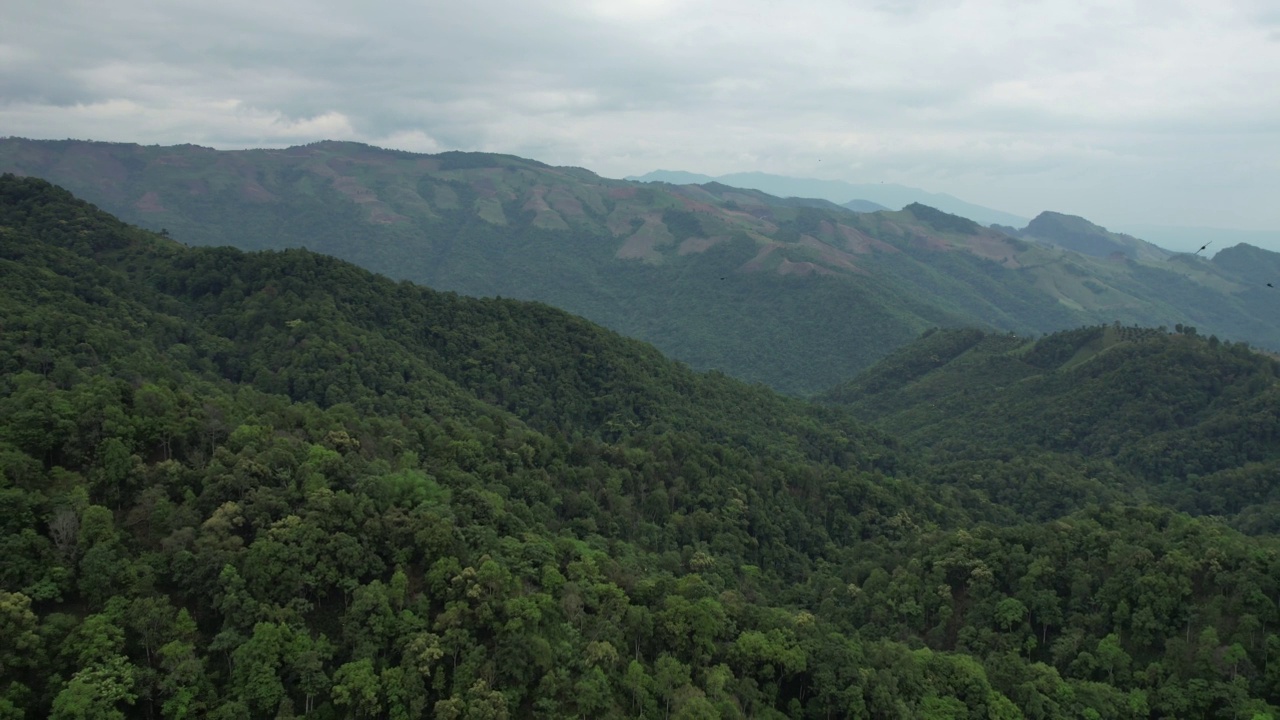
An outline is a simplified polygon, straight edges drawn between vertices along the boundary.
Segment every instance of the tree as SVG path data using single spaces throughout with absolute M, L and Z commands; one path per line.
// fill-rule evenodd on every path
M 126 717 L 119 707 L 121 703 L 131 705 L 137 699 L 133 691 L 135 669 L 124 656 L 113 656 L 78 671 L 66 687 L 55 697 L 50 718 L 54 720 L 122 720 Z
M 448 699 L 439 701 L 434 705 L 435 717 L 445 720 L 506 720 L 509 716 L 506 700 L 500 692 L 491 689 L 483 679 L 475 681 L 468 689 L 463 697 L 455 695 Z
M 256 715 L 274 714 L 285 696 L 285 690 L 279 674 L 285 647 L 283 630 L 273 623 L 261 622 L 253 627 L 252 635 L 232 652 L 231 691 Z
M 154 596 L 134 598 L 130 603 L 126 619 L 126 627 L 134 632 L 142 644 L 149 667 L 153 664 L 152 655 L 169 633 L 177 614 L 167 598 Z
M 199 656 L 193 643 L 179 639 L 170 642 L 159 648 L 158 653 L 162 672 L 159 687 L 162 703 L 162 715 L 169 720 L 184 720 L 188 718 L 199 717 L 207 706 L 205 700 L 211 684 L 205 673 L 205 664 Z
M 1027 610 L 1021 601 L 1014 598 L 1005 598 L 996 605 L 995 618 L 997 626 L 1008 632 L 1021 623 L 1027 614 Z
M 637 660 L 631 660 L 628 665 L 623 678 L 623 685 L 630 692 L 633 705 L 633 711 L 640 716 L 644 716 L 644 709 L 649 706 L 654 684 L 653 680 L 648 674 L 643 664 Z
M 335 672 L 330 693 L 336 705 L 349 707 L 353 715 L 358 718 L 377 718 L 383 709 L 382 698 L 382 689 L 378 674 L 374 668 L 372 659 L 366 657 L 360 660 L 346 663 Z
M 98 461 L 100 468 L 97 474 L 96 491 L 97 495 L 113 503 L 119 509 L 131 495 L 135 460 L 129 449 L 120 438 L 110 437 L 100 443 L 97 451 Z
M 1101 668 L 1106 672 L 1109 685 L 1117 685 L 1117 678 L 1123 682 L 1127 680 L 1127 675 L 1131 661 L 1130 656 L 1121 647 L 1118 634 L 1110 633 L 1098 642 L 1097 649 L 1095 655 Z
M 303 712 L 308 715 L 313 711 L 315 698 L 330 689 L 330 681 L 324 670 L 325 665 L 332 656 L 334 649 L 324 634 L 314 638 L 306 628 L 292 630 L 285 651 L 284 662 L 289 671 L 290 683 L 304 694 Z
M 607 715 L 608 710 L 612 705 L 612 693 L 609 681 L 600 666 L 592 666 L 574 684 L 574 692 L 575 704 L 582 716 L 587 717 L 601 717 Z
M 392 609 L 386 587 L 380 580 L 376 580 L 355 590 L 351 603 L 343 619 L 343 632 L 347 645 L 352 648 L 353 656 L 360 658 L 378 658 L 387 653 L 398 630 L 396 616 Z
M 40 640 L 36 632 L 38 621 L 36 616 L 31 610 L 31 599 L 21 593 L 11 593 L 0 589 L 0 638 L 4 638 L 4 642 L 0 645 L 0 677 L 6 677 L 11 670 L 31 664 L 32 654 L 39 646 Z
M 673 657 L 665 653 L 660 656 L 655 664 L 654 677 L 654 684 L 658 694 L 665 702 L 664 717 L 669 717 L 673 700 L 678 690 L 690 683 L 690 668 Z

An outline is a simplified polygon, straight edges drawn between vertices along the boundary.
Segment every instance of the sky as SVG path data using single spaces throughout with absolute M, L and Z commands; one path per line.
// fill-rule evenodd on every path
M 395 2 L 268 0 L 9 0 L 0 29 L 0 136 L 91 139 L 152 144 L 194 143 L 223 149 L 285 146 L 325 139 L 352 140 L 411 151 L 474 150 L 509 153 L 616 177 L 663 169 L 718 175 L 747 170 L 864 183 L 884 181 L 913 186 L 1029 217 L 1047 209 L 1076 214 L 1111 227 L 1137 223 L 1280 230 L 1280 7 L 1276 0 L 1006 0 L 491 0 Z

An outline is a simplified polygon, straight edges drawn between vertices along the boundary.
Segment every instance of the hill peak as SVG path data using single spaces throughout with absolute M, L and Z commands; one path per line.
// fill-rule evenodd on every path
M 1051 211 L 1044 211 L 1031 221 L 1019 234 L 1025 238 L 1042 240 L 1071 251 L 1094 257 L 1107 257 L 1119 254 L 1134 259 L 1167 259 L 1171 253 L 1147 242 L 1126 234 L 1113 232 L 1082 217 Z
M 1109 232 L 1106 228 L 1092 222 L 1081 216 L 1046 210 L 1042 212 L 1029 222 L 1026 228 L 1028 232 L 1035 230 L 1051 230 L 1064 227 L 1079 230 L 1104 233 Z
M 951 214 L 917 202 L 913 202 L 904 207 L 902 211 L 907 212 L 936 230 L 944 232 L 956 232 L 966 234 L 975 234 L 981 231 L 982 227 L 972 220 L 958 215 Z

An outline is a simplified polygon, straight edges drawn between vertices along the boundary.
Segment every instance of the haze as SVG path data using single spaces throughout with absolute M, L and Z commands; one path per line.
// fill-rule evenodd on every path
M 85 2 L 20 0 L 9 5 L 0 33 L 0 133 L 35 138 L 75 138 L 167 144 L 188 142 L 223 148 L 282 146 L 338 138 L 421 152 L 455 149 L 505 152 L 618 177 L 664 168 L 715 174 L 744 171 L 915 186 L 1029 217 L 1046 208 L 1079 215 L 1115 228 L 1145 224 L 1280 230 L 1280 36 L 1280 13 L 1273 2 L 954 2 L 943 0 L 836 2 L 549 0 L 354 4 L 331 2 Z

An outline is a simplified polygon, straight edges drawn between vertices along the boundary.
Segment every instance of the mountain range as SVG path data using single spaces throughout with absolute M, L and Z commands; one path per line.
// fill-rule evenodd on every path
M 1212 254 L 1222 248 L 1245 244 L 1270 248 L 1280 248 L 1280 231 L 1190 226 L 1176 226 L 1153 224 L 1126 224 L 1118 228 L 1128 233 L 1141 237 L 1162 247 L 1192 252 L 1210 240 L 1212 244 L 1208 251 Z
M 48 178 L 125 219 L 192 245 L 229 245 L 248 250 L 304 247 L 348 260 L 380 273 L 470 295 L 546 301 L 648 343 L 698 369 L 712 368 L 794 394 L 817 393 L 856 374 L 933 326 L 975 326 L 1002 331 L 1042 333 L 1089 324 L 1191 325 L 1230 340 L 1280 348 L 1275 291 L 1259 271 L 1267 262 L 1238 262 L 1242 255 L 1271 258 L 1276 254 L 1242 245 L 1212 257 L 1172 253 L 1070 216 L 1047 213 L 1024 226 L 996 229 L 916 203 L 895 211 L 856 212 L 823 199 L 783 198 L 718 183 L 684 185 L 608 180 L 581 168 L 559 168 L 512 156 L 458 152 L 424 155 L 329 141 L 281 150 L 218 151 L 194 146 L 167 147 L 73 141 L 0 139 L 0 171 Z
M 668 360 L 653 348 L 541 303 L 465 297 L 379 276 L 335 258 L 300 249 L 247 253 L 229 247 L 192 247 L 126 224 L 43 180 L 1 175 L 0 196 L 0 713 L 7 717 L 624 718 L 1043 718 L 1276 717 L 1280 700 L 1280 548 L 1275 538 L 1277 362 L 1246 347 L 1179 328 L 1088 327 L 1033 339 L 969 329 L 932 331 L 814 404 Z M 908 216 L 961 233 L 969 221 L 916 207 Z
M 970 203 L 945 193 L 934 193 L 911 187 L 890 183 L 853 183 L 836 180 L 804 179 L 759 172 L 746 172 L 712 176 L 680 171 L 658 170 L 638 176 L 629 176 L 625 179 L 640 182 L 663 182 L 677 185 L 719 183 L 736 187 L 756 189 L 780 197 L 804 197 L 824 199 L 862 211 L 866 208 L 899 210 L 912 203 L 919 203 L 974 220 L 984 225 L 996 224 L 1022 226 L 1029 220 L 1025 217 Z
M 970 203 L 945 193 L 935 193 L 917 188 L 889 183 L 851 183 L 844 181 L 793 177 L 757 172 L 745 172 L 714 176 L 683 171 L 659 170 L 637 176 L 627 176 L 629 180 L 678 184 L 703 184 L 713 182 L 759 190 L 781 197 L 808 197 L 824 199 L 860 212 L 868 212 L 885 209 L 898 210 L 912 203 L 919 203 L 975 220 L 982 224 L 1020 227 L 1029 222 L 1027 218 L 1003 211 Z M 1220 248 L 1241 244 L 1280 248 L 1280 231 L 1138 223 L 1128 223 L 1119 229 L 1162 247 L 1180 251 L 1193 251 L 1212 240 L 1211 254 Z

